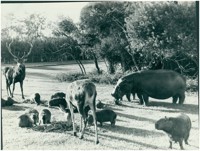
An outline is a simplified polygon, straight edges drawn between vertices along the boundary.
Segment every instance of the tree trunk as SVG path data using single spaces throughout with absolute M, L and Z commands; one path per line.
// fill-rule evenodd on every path
M 115 70 L 114 65 L 112 61 L 108 60 L 108 72 L 111 74 L 115 73 Z
M 86 72 L 85 68 L 80 59 L 78 61 L 80 65 L 81 66 L 84 73 L 85 75 L 86 73 Z
M 125 60 L 125 53 L 124 55 L 122 51 L 120 54 L 121 59 L 121 63 L 122 71 L 125 72 L 129 69 L 129 67 L 127 63 L 125 62 L 126 58 Z
M 101 74 L 101 71 L 99 67 L 97 58 L 95 54 L 93 52 L 93 55 L 95 66 L 97 70 L 98 74 Z

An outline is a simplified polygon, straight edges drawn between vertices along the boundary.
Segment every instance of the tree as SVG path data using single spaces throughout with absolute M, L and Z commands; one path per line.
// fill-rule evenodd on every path
M 86 74 L 86 71 L 84 66 L 82 63 L 81 58 L 82 50 L 78 42 L 78 38 L 80 34 L 80 32 L 77 26 L 73 22 L 70 18 L 61 18 L 63 19 L 59 22 L 58 23 L 58 28 L 55 29 L 53 33 L 59 38 L 64 38 L 65 42 L 59 47 L 57 47 L 56 51 L 53 53 L 58 53 L 61 55 L 68 55 L 74 59 L 77 63 L 79 66 L 82 73 L 82 74 Z
M 127 3 L 117 2 L 99 2 L 95 3 L 91 3 L 83 9 L 82 8 L 80 20 L 81 18 L 81 26 L 84 31 L 88 34 L 92 34 L 97 35 L 99 40 L 101 41 L 97 44 L 101 44 L 103 40 L 105 44 L 104 39 L 109 38 L 117 42 L 118 42 L 118 47 L 115 47 L 115 49 L 112 49 L 112 53 L 106 53 L 106 51 L 99 50 L 98 54 L 101 54 L 109 63 L 109 69 L 113 70 L 108 72 L 110 72 L 110 73 L 114 72 L 115 68 L 110 66 L 112 66 L 116 63 L 118 63 L 113 60 L 107 58 L 114 58 L 111 56 L 106 56 L 109 55 L 114 54 L 119 55 L 121 59 L 118 60 L 121 64 L 123 71 L 130 69 L 130 68 L 126 62 L 126 58 L 130 58 L 130 56 L 126 49 L 123 49 L 128 45 L 127 41 L 126 36 L 122 28 L 125 23 L 125 4 Z
M 25 18 L 21 19 L 16 19 L 16 17 L 12 14 L 11 13 L 9 18 L 13 20 L 11 22 L 8 26 L 1 30 L 2 32 L 2 37 L 1 41 L 3 46 L 2 49 L 2 57 L 4 54 L 6 55 L 7 48 L 5 46 L 6 42 L 10 42 L 13 38 L 15 42 L 16 51 L 17 54 L 21 54 L 26 53 L 23 51 L 28 51 L 28 49 L 23 47 L 24 45 L 24 43 L 29 43 L 27 42 L 34 43 L 37 39 L 44 38 L 44 36 L 43 32 L 45 29 L 45 18 L 38 14 L 33 14 Z M 34 48 L 36 46 L 33 46 L 33 47 L 34 51 L 32 53 L 35 51 L 39 51 L 41 50 L 35 49 Z M 34 55 L 29 55 L 28 59 L 32 58 L 33 56 Z
M 166 58 L 177 59 L 172 61 L 178 62 L 177 57 L 172 57 L 180 53 L 184 53 L 185 59 L 190 58 L 190 65 L 186 64 L 180 66 L 182 71 L 185 70 L 189 70 L 186 72 L 189 72 L 191 65 L 195 62 L 197 63 L 194 56 L 197 56 L 197 41 L 196 32 L 197 30 L 196 25 L 195 6 L 195 2 L 182 3 L 160 2 L 147 2 L 145 3 L 137 3 L 137 10 L 135 3 L 130 6 L 129 11 L 134 10 L 126 19 L 126 25 L 128 33 L 131 43 L 131 47 L 135 49 L 143 52 L 143 54 L 147 56 L 147 62 L 151 61 L 151 57 L 152 51 L 160 55 L 160 56 L 164 54 L 163 60 Z

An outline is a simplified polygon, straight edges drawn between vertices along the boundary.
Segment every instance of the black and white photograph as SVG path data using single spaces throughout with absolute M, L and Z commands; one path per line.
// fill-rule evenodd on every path
M 13 1 L 1 1 L 1 150 L 196 150 L 200 150 L 199 121 L 199 1 L 92 1 Z

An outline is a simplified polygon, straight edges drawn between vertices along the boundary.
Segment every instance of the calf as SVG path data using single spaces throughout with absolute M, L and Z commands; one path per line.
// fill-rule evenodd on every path
M 173 149 L 172 148 L 172 141 L 179 142 L 180 148 L 183 149 L 183 145 L 182 143 L 184 139 L 186 145 L 187 143 L 188 145 L 188 140 L 191 128 L 191 122 L 190 118 L 186 115 L 184 114 L 182 114 L 176 117 L 174 117 L 166 118 L 168 117 L 162 118 L 156 122 L 155 127 L 155 128 L 159 130 L 163 130 L 165 132 L 169 135 L 170 141 L 169 139 L 170 144 L 169 148 Z
M 95 108 L 96 102 L 96 97 L 97 93 L 96 91 L 96 87 L 91 81 L 87 80 L 78 80 L 69 84 L 68 89 L 67 87 L 66 99 L 68 106 L 70 110 L 73 127 L 73 132 L 75 137 L 76 135 L 75 124 L 74 117 L 73 106 L 77 107 L 78 111 L 81 115 L 81 126 L 80 126 L 82 130 L 81 131 L 80 139 L 84 138 L 83 137 L 87 122 L 88 108 L 89 107 L 92 111 L 94 121 L 95 133 L 95 143 L 97 144 L 99 143 L 97 129 L 96 112 L 96 106 Z M 82 128 L 82 125 L 82 121 L 84 121 L 84 124 Z

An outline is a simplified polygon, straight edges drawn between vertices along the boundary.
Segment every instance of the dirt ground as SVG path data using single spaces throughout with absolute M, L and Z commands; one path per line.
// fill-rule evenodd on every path
M 110 123 L 104 123 L 102 127 L 98 126 L 98 134 L 100 143 L 97 145 L 94 144 L 94 130 L 93 126 L 87 128 L 83 139 L 81 140 L 77 137 L 72 136 L 72 131 L 67 131 L 62 133 L 52 132 L 42 132 L 34 131 L 29 128 L 20 128 L 18 125 L 18 117 L 23 114 L 25 109 L 29 108 L 33 108 L 40 110 L 48 107 L 42 106 L 37 106 L 33 104 L 22 103 L 20 88 L 19 83 L 16 85 L 14 97 L 15 101 L 21 102 L 10 107 L 2 107 L 2 114 L 3 149 L 8 150 L 68 150 L 73 149 L 86 150 L 90 149 L 95 150 L 101 150 L 105 149 L 114 150 L 140 150 L 153 149 L 164 150 L 168 149 L 169 145 L 168 136 L 163 132 L 155 129 L 155 122 L 160 118 L 167 116 L 176 116 L 180 113 L 186 113 L 191 119 L 192 123 L 192 127 L 189 139 L 189 145 L 184 145 L 185 150 L 199 150 L 199 124 L 198 126 L 199 119 L 198 115 L 199 111 L 198 102 L 198 97 L 197 93 L 186 93 L 186 99 L 184 105 L 173 105 L 171 98 L 166 100 L 157 100 L 150 98 L 150 106 L 144 107 L 138 104 L 138 99 L 131 102 L 129 102 L 124 98 L 123 104 L 119 106 L 114 105 L 113 99 L 110 95 L 113 89 L 113 85 L 96 84 L 98 94 L 97 99 L 107 104 L 109 108 L 113 109 L 117 114 L 116 127 L 111 127 Z M 51 95 L 57 92 L 65 92 L 68 82 L 58 82 L 55 78 L 57 73 L 77 72 L 80 69 L 75 65 L 60 65 L 58 66 L 32 67 L 27 68 L 27 74 L 24 83 L 24 90 L 25 98 L 28 98 L 32 94 L 37 92 L 40 93 L 42 100 L 49 100 Z M 66 117 L 64 113 L 60 112 L 58 109 L 48 108 L 52 113 L 52 121 L 66 121 Z M 6 98 L 7 95 L 5 85 L 5 79 L 2 75 L 2 97 Z M 86 64 L 86 69 L 93 70 L 94 65 Z M 79 114 L 76 114 L 76 124 L 79 125 L 80 118 Z M 174 143 L 173 145 L 173 149 L 178 150 L 180 149 L 179 145 Z

